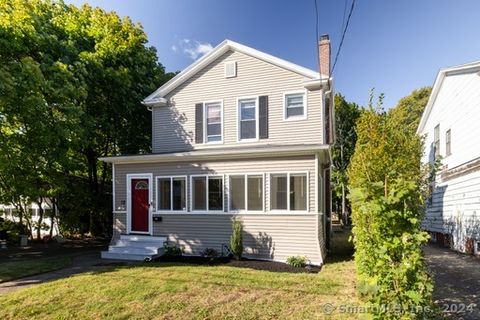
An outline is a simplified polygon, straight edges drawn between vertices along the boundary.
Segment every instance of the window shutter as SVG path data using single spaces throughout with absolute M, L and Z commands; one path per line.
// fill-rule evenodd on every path
M 195 142 L 198 143 L 203 143 L 204 138 L 203 127 L 204 127 L 203 122 L 203 103 L 197 103 L 195 106 Z
M 262 139 L 267 139 L 268 137 L 268 96 L 260 96 L 259 99 L 259 138 Z

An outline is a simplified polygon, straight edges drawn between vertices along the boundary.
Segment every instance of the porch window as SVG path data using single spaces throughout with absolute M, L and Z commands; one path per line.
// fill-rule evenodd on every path
M 206 142 L 222 142 L 222 106 L 221 102 L 213 102 L 211 103 L 205 103 L 205 112 L 204 112 L 206 119 L 205 118 L 206 130 Z
M 263 183 L 263 175 L 232 175 L 230 178 L 230 210 L 245 210 L 245 208 L 250 211 L 258 211 L 263 210 L 263 200 L 264 196 Z
M 306 174 L 290 174 L 290 210 L 294 210 L 307 211 L 307 183 Z
M 239 115 L 239 135 L 238 140 L 248 140 L 257 139 L 258 137 L 257 122 L 258 124 L 257 99 L 255 98 L 251 98 L 249 99 L 242 99 L 238 101 Z
M 285 174 L 271 174 L 270 191 L 270 204 L 272 210 L 307 211 L 308 186 L 307 181 L 307 173 L 289 173 Z
M 223 211 L 223 176 L 192 176 L 192 211 Z
M 157 211 L 186 211 L 186 177 L 157 177 Z

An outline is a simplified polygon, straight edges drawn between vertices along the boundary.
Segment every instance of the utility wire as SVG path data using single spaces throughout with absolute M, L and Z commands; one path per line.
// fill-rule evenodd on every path
M 348 0 L 344 0 L 344 8 L 343 12 L 342 25 L 340 31 L 341 32 L 343 32 L 345 25 L 345 23 L 346 13 Z
M 331 74 L 333 74 L 339 56 L 343 45 L 346 33 L 347 32 L 350 20 L 351 17 L 354 9 L 355 1 L 356 0 L 353 0 L 352 3 L 347 20 L 347 21 L 344 28 L 340 44 L 336 55 L 332 69 Z

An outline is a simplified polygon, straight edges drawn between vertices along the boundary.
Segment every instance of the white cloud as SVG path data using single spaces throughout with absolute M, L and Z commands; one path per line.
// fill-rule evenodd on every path
M 181 51 L 182 53 L 187 54 L 193 61 L 200 57 L 211 51 L 213 47 L 210 43 L 206 42 L 202 42 L 195 40 L 186 39 L 182 39 L 178 41 L 178 45 L 174 45 L 170 48 L 175 52 Z

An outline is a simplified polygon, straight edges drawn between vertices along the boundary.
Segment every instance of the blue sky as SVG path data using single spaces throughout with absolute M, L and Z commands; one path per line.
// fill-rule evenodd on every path
M 468 62 L 480 59 L 480 1 L 470 0 L 412 0 L 392 1 L 357 0 L 345 41 L 334 75 L 336 91 L 345 95 L 347 99 L 363 105 L 367 103 L 370 89 L 374 87 L 377 93 L 385 92 L 385 107 L 395 106 L 399 98 L 408 94 L 415 88 L 432 84 L 439 68 Z M 133 0 L 129 1 L 111 0 L 66 0 L 77 5 L 87 2 L 94 6 L 99 6 L 108 11 L 115 11 L 121 16 L 128 16 L 134 21 L 142 24 L 149 37 L 150 44 L 157 48 L 159 60 L 169 71 L 181 70 L 187 66 L 197 57 L 226 38 L 236 41 L 312 69 L 317 69 L 316 54 L 314 0 L 244 0 L 240 1 L 222 0 Z M 332 54 L 336 53 L 340 41 L 345 2 L 338 0 L 317 0 L 320 14 L 319 34 L 329 33 L 332 43 Z M 350 6 L 352 0 L 347 0 L 347 13 Z

